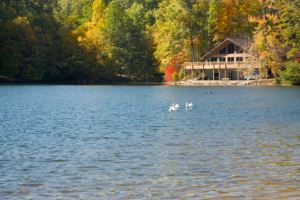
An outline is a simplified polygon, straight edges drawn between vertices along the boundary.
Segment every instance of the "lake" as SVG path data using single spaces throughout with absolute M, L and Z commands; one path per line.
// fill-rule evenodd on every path
M 93 86 L 1 85 L 0 93 L 0 199 L 222 199 L 300 199 L 300 87 L 204 87 L 134 86 Z M 173 102 L 182 105 L 177 112 L 168 112 L 168 108 Z M 187 110 L 183 107 L 185 101 L 193 102 L 194 108 Z

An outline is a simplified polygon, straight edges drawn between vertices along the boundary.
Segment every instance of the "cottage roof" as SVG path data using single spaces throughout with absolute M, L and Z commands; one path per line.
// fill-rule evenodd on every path
M 251 41 L 250 41 L 246 39 L 236 38 L 231 38 L 229 37 L 227 38 L 223 41 L 216 45 L 216 46 L 203 56 L 205 58 L 209 57 L 211 55 L 218 50 L 219 50 L 225 46 L 227 44 L 231 42 L 232 43 L 238 46 L 244 50 L 244 51 L 248 51 L 249 50 L 251 45 Z

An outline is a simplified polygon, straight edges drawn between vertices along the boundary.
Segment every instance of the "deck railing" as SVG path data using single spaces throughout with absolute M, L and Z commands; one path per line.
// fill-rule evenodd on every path
M 241 68 L 239 69 L 246 68 L 244 69 L 251 67 L 259 68 L 260 67 L 260 63 L 257 61 L 237 61 L 233 62 L 185 62 L 184 64 L 184 68 L 187 69 L 225 69 L 225 68 L 230 69 L 234 69 Z

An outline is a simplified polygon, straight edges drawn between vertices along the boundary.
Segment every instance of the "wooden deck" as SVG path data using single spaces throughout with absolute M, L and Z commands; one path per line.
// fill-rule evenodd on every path
M 245 79 L 245 74 L 251 74 L 254 70 L 258 70 L 261 71 L 261 65 L 259 61 L 246 61 L 224 62 L 211 62 L 207 61 L 205 62 L 185 62 L 184 65 L 184 77 L 192 79 L 196 78 L 204 80 L 238 80 Z
M 257 61 L 242 61 L 240 62 L 185 62 L 184 65 L 184 69 L 189 70 L 195 70 L 200 69 L 198 70 L 213 69 L 247 69 L 252 67 L 253 68 L 260 68 L 260 63 Z
M 226 81 L 214 80 L 205 81 L 197 80 L 184 80 L 176 82 L 172 82 L 171 85 L 182 86 L 210 86 L 208 87 L 215 86 L 275 86 L 276 84 L 276 80 L 274 79 L 259 79 L 255 80 L 230 80 Z

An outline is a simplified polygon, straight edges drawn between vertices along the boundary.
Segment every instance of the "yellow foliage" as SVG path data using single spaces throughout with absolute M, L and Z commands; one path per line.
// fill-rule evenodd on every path
M 259 8 L 257 0 L 246 0 L 242 1 L 232 0 L 221 0 L 219 8 L 216 14 L 217 16 L 217 20 L 214 35 L 214 41 L 218 42 L 221 41 L 227 37 L 241 37 L 241 35 L 245 36 L 245 34 L 251 35 L 251 30 L 249 29 L 250 23 L 254 23 L 257 19 L 253 17 Z
M 83 46 L 89 50 L 96 49 L 102 49 L 104 44 L 104 35 L 102 31 L 105 25 L 104 20 L 105 10 L 105 6 L 102 0 L 95 0 L 93 4 L 93 11 L 91 21 L 85 23 L 84 26 L 83 32 L 78 34 L 79 35 L 77 39 L 78 43 L 79 41 Z
M 278 34 L 276 31 L 272 30 L 272 27 L 270 27 L 266 26 L 266 22 L 265 20 L 261 20 L 257 29 L 254 35 L 254 43 L 253 47 L 257 52 L 265 68 L 268 68 L 272 70 L 273 74 L 277 74 L 282 61 L 281 61 L 279 49 L 281 44 L 278 38 Z
M 14 24 L 19 25 L 29 25 L 29 22 L 28 17 L 21 16 L 17 16 L 19 17 L 16 17 L 13 21 Z
M 29 17 L 19 16 L 15 18 L 10 25 L 20 27 L 18 28 L 22 28 L 23 32 L 24 30 L 25 38 L 26 38 L 30 40 L 35 40 L 36 38 L 36 36 L 35 31 L 39 30 L 38 28 L 34 28 L 32 27 L 28 18 Z

